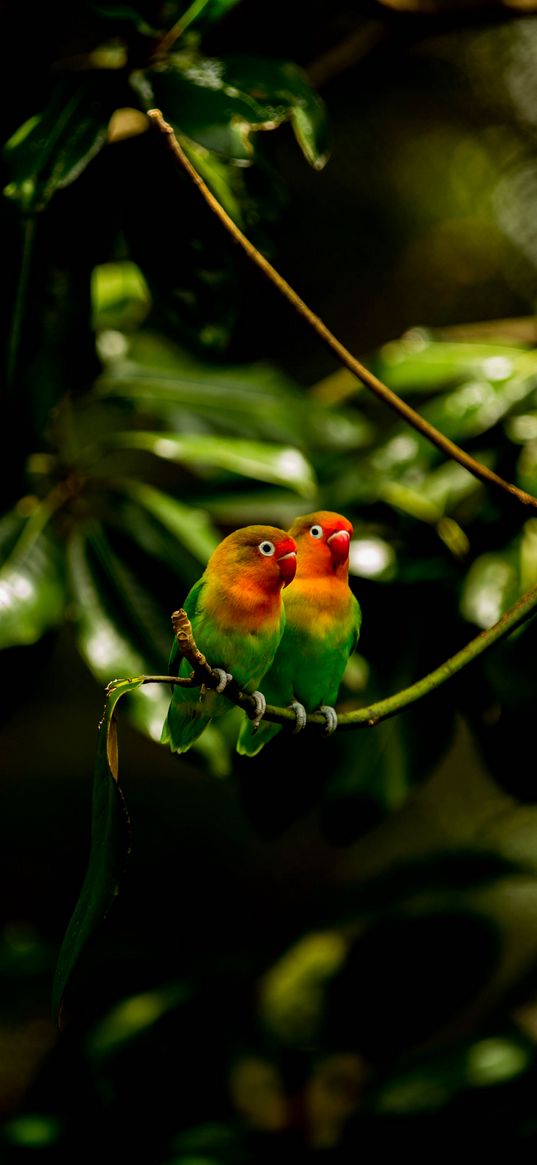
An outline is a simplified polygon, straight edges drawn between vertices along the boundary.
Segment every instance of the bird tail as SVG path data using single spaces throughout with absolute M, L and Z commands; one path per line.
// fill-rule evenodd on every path
M 186 752 L 199 737 L 210 722 L 212 718 L 204 713 L 195 706 L 179 703 L 172 701 L 161 733 L 161 743 L 167 743 L 173 752 L 182 753 Z
M 252 721 L 245 717 L 239 733 L 236 746 L 236 750 L 239 754 L 252 757 L 258 754 L 262 749 L 281 729 L 281 725 L 265 722 L 261 722 L 257 730 L 253 728 Z

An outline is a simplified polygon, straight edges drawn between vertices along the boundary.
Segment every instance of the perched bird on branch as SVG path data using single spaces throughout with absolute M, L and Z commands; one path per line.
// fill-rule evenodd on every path
M 183 605 L 190 620 L 196 644 L 212 668 L 221 671 L 221 681 L 216 689 L 200 694 L 199 689 L 174 686 L 161 738 L 174 752 L 186 752 L 213 718 L 231 710 L 232 704 L 220 694 L 232 677 L 242 689 L 251 693 L 270 667 L 286 624 L 281 590 L 294 580 L 297 559 L 295 539 L 284 531 L 271 526 L 254 525 L 237 530 L 223 539 L 211 556 L 203 574 L 190 590 Z M 192 669 L 174 639 L 169 663 L 170 675 L 189 676 Z M 259 694 L 260 714 L 264 708 L 262 698 Z
M 297 569 L 294 583 L 284 597 L 286 620 L 285 629 L 273 663 L 262 681 L 262 689 L 267 703 L 280 707 L 291 706 L 296 714 L 296 732 L 304 726 L 307 712 L 321 711 L 326 717 L 326 734 L 333 732 L 338 722 L 334 707 L 347 661 L 357 645 L 361 623 L 361 608 L 348 583 L 349 547 L 354 528 L 345 517 L 329 511 L 320 511 L 296 518 L 288 533 L 297 546 Z M 282 726 L 265 721 L 257 728 L 246 719 L 239 732 L 236 750 L 241 754 L 254 757 Z

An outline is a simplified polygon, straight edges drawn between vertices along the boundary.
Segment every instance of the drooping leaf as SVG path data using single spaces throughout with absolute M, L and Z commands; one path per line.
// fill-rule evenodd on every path
M 131 327 L 143 320 L 149 310 L 150 302 L 149 293 L 142 274 L 137 265 L 129 261 L 100 264 L 92 270 L 91 291 L 93 325 L 96 331 L 107 329 L 120 330 L 124 327 Z
M 68 560 L 71 582 L 76 608 L 76 630 L 78 650 L 97 680 L 105 684 L 114 679 L 148 674 L 151 661 L 149 650 L 144 642 L 147 628 L 136 621 L 136 613 L 129 604 L 134 601 L 132 595 L 124 598 L 122 618 L 116 589 L 99 572 L 87 531 L 77 530 L 71 536 L 68 547 Z M 155 740 L 159 740 L 169 700 L 169 692 L 163 685 L 147 685 L 135 693 L 130 704 L 131 719 L 140 730 Z M 169 649 L 164 616 L 161 629 L 162 647 L 157 659 L 158 673 L 162 673 Z M 99 539 L 105 537 L 95 525 L 92 531 L 93 537 Z M 125 572 L 122 576 L 123 583 L 126 577 Z
M 145 108 L 158 105 L 179 135 L 185 136 L 205 148 L 243 165 L 253 161 L 255 132 L 271 130 L 290 119 L 300 147 L 309 163 L 319 170 L 325 165 L 328 155 L 326 118 L 323 102 L 314 92 L 300 69 L 291 62 L 245 56 L 215 59 L 178 52 L 164 63 L 144 73 L 133 74 L 131 80 Z
M 289 117 L 297 140 L 308 162 L 316 169 L 322 169 L 326 163 L 329 153 L 327 120 L 324 103 L 312 88 L 304 72 L 295 63 L 268 58 L 241 55 L 224 59 L 224 69 L 227 82 L 260 103 L 275 111 L 275 118 L 281 120 Z
M 139 507 L 156 518 L 168 535 L 166 542 L 169 547 L 170 539 L 179 541 L 204 566 L 219 540 L 218 533 L 210 521 L 208 514 L 201 509 L 188 506 L 178 501 L 162 491 L 138 481 L 125 481 L 120 483 L 120 488 L 137 503 Z
M 145 450 L 162 459 L 185 465 L 202 476 L 213 476 L 216 471 L 221 470 L 254 479 L 268 481 L 287 486 L 303 496 L 311 496 L 315 490 L 315 480 L 311 466 L 301 452 L 295 448 L 228 437 L 205 435 L 133 431 L 116 434 L 111 441 L 119 447 Z
M 201 145 L 182 135 L 181 145 L 186 155 L 221 205 L 239 227 L 244 227 L 244 220 L 243 207 L 240 202 L 245 200 L 244 188 L 237 189 L 242 180 L 242 172 L 230 163 L 229 159 L 222 158 Z
M 125 398 L 171 421 L 185 411 L 224 432 L 256 437 L 261 436 L 277 442 L 292 439 L 302 449 L 308 444 L 319 449 L 357 449 L 371 441 L 372 428 L 360 414 L 351 409 L 336 409 L 321 401 L 313 400 L 279 369 L 261 361 L 246 365 L 205 364 L 179 349 L 163 342 L 157 343 L 149 332 L 137 334 L 129 348 L 129 359 L 110 360 L 96 387 L 102 396 Z
M 26 211 L 38 211 L 43 209 L 57 190 L 73 182 L 105 143 L 108 124 L 113 108 L 113 101 L 108 78 L 104 82 L 101 76 L 89 73 L 81 80 L 79 75 L 58 80 L 46 108 L 28 120 L 12 136 L 4 147 L 4 158 L 9 180 L 5 192 L 7 196 L 14 199 Z
M 44 507 L 39 507 L 26 520 L 14 512 L 4 516 L 0 524 L 0 648 L 4 648 L 34 643 L 47 631 L 60 623 L 65 605 L 65 582 L 62 549 L 50 528 L 44 528 Z
M 128 852 L 128 817 L 118 782 L 118 753 L 115 708 L 121 696 L 139 689 L 142 682 L 140 677 L 119 682 L 108 694 L 104 713 L 99 728 L 93 790 L 91 844 L 88 868 L 78 901 L 68 926 L 58 957 L 52 992 L 52 1010 L 59 1023 L 64 995 L 73 970 L 87 944 L 108 912 L 117 893 L 119 880 L 124 869 Z
M 513 554 L 486 553 L 478 557 L 471 567 L 465 579 L 461 600 L 461 610 L 466 619 L 482 628 L 487 628 L 499 620 L 501 616 L 516 600 L 520 594 L 520 588 L 516 565 Z
M 192 59 L 184 53 L 169 58 L 165 64 L 145 73 L 141 79 L 131 78 L 147 107 L 157 106 L 180 134 L 185 135 L 207 149 L 239 162 L 246 163 L 253 159 L 253 144 L 251 138 L 253 130 L 273 128 L 270 113 L 263 106 L 226 83 L 222 62 L 205 58 Z
M 384 345 L 372 360 L 371 365 L 377 375 L 399 393 L 433 392 L 462 381 L 485 379 L 492 382 L 502 382 L 524 370 L 535 358 L 525 345 L 510 345 L 500 343 L 441 341 L 423 329 L 412 329 L 409 333 Z

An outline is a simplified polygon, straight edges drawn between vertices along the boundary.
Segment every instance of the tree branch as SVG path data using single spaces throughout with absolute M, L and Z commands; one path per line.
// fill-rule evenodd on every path
M 440 666 L 409 687 L 391 696 L 365 707 L 338 715 L 338 729 L 349 729 L 374 727 L 431 693 L 532 616 L 537 608 L 537 585 L 521 597 L 495 624 L 483 631 L 453 656 L 444 661 Z M 219 673 L 214 671 L 196 645 L 189 619 L 183 608 L 172 614 L 172 621 L 180 650 L 194 668 L 191 677 L 143 676 L 142 683 L 163 683 L 215 688 L 221 679 Z M 240 688 L 233 679 L 223 693 L 234 704 L 242 708 L 252 720 L 256 714 L 257 706 L 251 695 Z M 282 725 L 296 725 L 296 717 L 291 709 L 267 705 L 263 719 Z M 307 714 L 307 724 L 325 729 L 327 721 L 321 712 Z
M 352 372 L 365 386 L 416 430 L 449 457 L 459 463 L 475 477 L 491 486 L 500 489 L 526 506 L 537 509 L 537 498 L 507 481 L 471 456 L 433 426 L 354 357 L 271 264 L 257 249 L 234 222 L 209 189 L 184 152 L 171 125 L 167 124 L 160 109 L 150 109 L 148 116 L 166 141 L 170 150 L 199 189 L 206 202 L 241 248 L 334 353 L 342 364 Z

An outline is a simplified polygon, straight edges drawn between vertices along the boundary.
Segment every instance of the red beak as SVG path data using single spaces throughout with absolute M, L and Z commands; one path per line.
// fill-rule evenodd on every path
M 296 545 L 292 538 L 286 542 L 281 544 L 280 550 L 283 551 L 278 557 L 277 561 L 279 572 L 285 586 L 289 585 L 295 577 L 297 564 Z
M 343 564 L 347 561 L 349 554 L 350 535 L 348 531 L 344 530 L 337 530 L 327 539 L 327 543 L 330 549 L 333 559 L 337 565 Z

